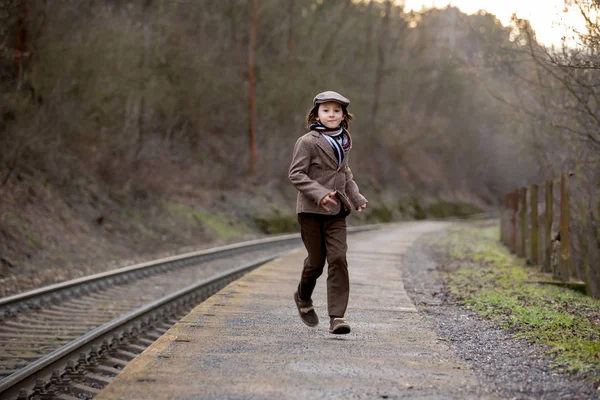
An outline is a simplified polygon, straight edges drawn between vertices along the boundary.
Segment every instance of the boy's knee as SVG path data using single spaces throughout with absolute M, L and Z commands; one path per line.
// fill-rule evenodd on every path
M 309 265 L 305 267 L 302 273 L 303 280 L 304 279 L 308 279 L 316 281 L 323 273 L 324 269 L 324 267 L 313 267 Z
M 344 253 L 341 253 L 337 254 L 332 254 L 327 257 L 329 268 L 334 268 L 341 267 L 345 268 L 347 267 L 346 254 Z
M 323 271 L 325 264 L 325 260 L 319 260 L 315 262 L 310 261 L 312 260 L 307 260 L 307 261 L 304 266 L 304 269 L 310 271 L 314 273 L 318 273 L 320 275 Z

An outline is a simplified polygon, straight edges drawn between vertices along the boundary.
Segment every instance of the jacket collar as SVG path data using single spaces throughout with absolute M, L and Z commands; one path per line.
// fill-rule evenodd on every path
M 317 138 L 317 144 L 331 159 L 338 166 L 338 160 L 332 147 L 326 138 L 322 137 L 322 134 L 314 130 L 310 132 L 313 137 Z M 343 160 L 341 166 L 347 163 L 347 153 Z M 345 132 L 349 135 L 347 131 Z

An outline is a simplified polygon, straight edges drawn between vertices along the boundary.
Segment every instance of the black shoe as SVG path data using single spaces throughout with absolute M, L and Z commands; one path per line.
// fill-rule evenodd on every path
M 311 327 L 314 327 L 318 325 L 318 317 L 313 307 L 312 300 L 306 301 L 300 299 L 297 291 L 294 294 L 294 300 L 298 309 L 300 317 L 305 324 Z
M 330 321 L 330 327 L 329 332 L 333 334 L 347 334 L 351 332 L 351 329 L 349 323 L 343 318 L 331 318 Z

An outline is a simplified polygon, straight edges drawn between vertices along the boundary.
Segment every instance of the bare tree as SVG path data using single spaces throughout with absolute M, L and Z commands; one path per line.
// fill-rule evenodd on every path
M 248 72 L 249 88 L 249 128 L 250 166 L 250 173 L 253 174 L 256 168 L 256 152 L 255 135 L 256 121 L 255 98 L 255 87 L 256 83 L 255 78 L 255 59 L 258 24 L 258 0 L 253 0 L 253 7 L 251 23 L 251 28 L 249 54 Z
M 375 81 L 373 91 L 373 100 L 370 118 L 372 127 L 375 132 L 377 132 L 377 115 L 379 108 L 381 93 L 381 88 L 383 83 L 385 63 L 385 49 L 386 45 L 389 41 L 389 32 L 391 8 L 392 6 L 391 0 L 387 0 L 386 3 L 382 24 L 382 31 L 379 36 L 377 52 L 377 61 L 375 73 Z
M 289 0 L 288 17 L 288 60 L 287 58 L 288 66 L 288 70 L 286 90 L 287 94 L 289 94 L 291 90 L 292 86 L 294 68 L 295 46 L 295 42 L 296 40 L 294 30 L 295 19 L 294 18 L 296 12 L 295 9 L 295 0 Z

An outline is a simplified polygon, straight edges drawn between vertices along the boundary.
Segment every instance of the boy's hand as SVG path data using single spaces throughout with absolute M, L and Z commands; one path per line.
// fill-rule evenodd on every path
M 330 204 L 337 205 L 337 202 L 332 197 L 336 195 L 336 191 L 333 191 L 327 195 L 321 200 L 320 205 L 323 208 L 327 211 L 329 212 L 330 210 L 327 206 L 327 204 L 332 203 Z
M 363 204 L 357 207 L 357 211 L 360 212 L 366 208 L 367 204 L 365 204 L 367 203 Z

